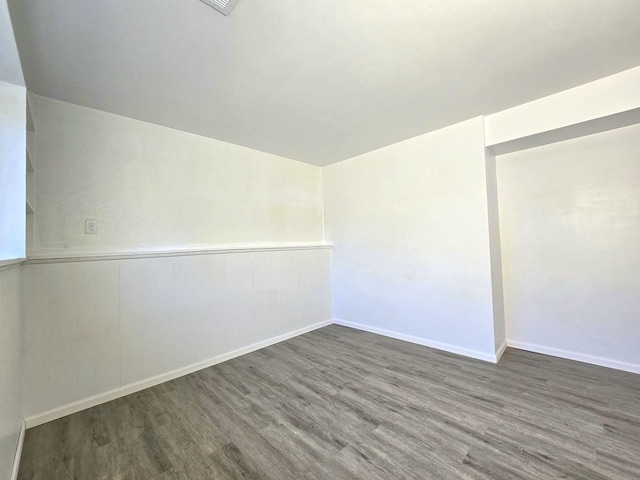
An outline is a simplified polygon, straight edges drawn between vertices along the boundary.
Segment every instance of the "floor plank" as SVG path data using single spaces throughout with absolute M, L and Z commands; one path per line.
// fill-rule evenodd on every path
M 335 480 L 374 479 L 623 479 L 640 478 L 640 376 L 509 348 L 498 366 L 343 327 L 330 326 L 247 355 L 27 431 L 19 476 L 21 480 L 156 479 L 330 479 Z

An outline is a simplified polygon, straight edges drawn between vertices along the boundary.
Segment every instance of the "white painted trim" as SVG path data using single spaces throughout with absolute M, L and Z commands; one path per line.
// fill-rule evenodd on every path
M 334 318 L 333 323 L 339 325 L 380 335 L 444 351 L 493 363 L 497 363 L 497 355 L 491 354 L 454 345 L 405 334 L 357 323 Z
M 518 138 L 494 145 L 488 146 L 487 149 L 495 155 L 502 155 L 518 151 L 536 148 L 542 146 L 582 137 L 638 124 L 640 123 L 640 107 L 630 110 L 554 129 Z
M 305 243 L 261 244 L 239 245 L 225 245 L 196 249 L 165 250 L 130 252 L 117 252 L 109 253 L 61 256 L 41 254 L 30 255 L 25 264 L 40 264 L 94 261 L 117 260 L 172 257 L 201 255 L 279 251 L 306 250 L 329 249 L 333 247 L 333 243 L 323 242 L 311 242 Z
M 26 428 L 31 428 L 107 402 L 160 384 L 252 352 L 312 331 L 333 324 L 332 320 L 327 320 L 262 341 L 182 368 L 115 389 L 53 409 L 43 413 L 26 418 Z
M 640 365 L 632 364 L 604 358 L 595 356 L 578 353 L 549 347 L 528 343 L 510 340 L 507 340 L 508 346 L 512 348 L 543 354 L 590 364 L 628 372 L 640 374 Z
M 24 258 L 16 258 L 18 259 L 5 260 L 1 260 L 0 263 L 0 271 L 7 270 L 11 268 L 15 267 L 21 264 L 27 260 Z
M 541 98 L 486 116 L 485 142 L 487 146 L 495 145 L 553 130 L 628 111 L 640 107 L 640 90 L 638 86 L 640 79 L 640 67 L 634 67 L 628 70 Z
M 507 340 L 505 339 L 496 352 L 496 363 L 499 362 L 499 361 L 506 350 L 508 345 L 507 342 Z
M 11 473 L 10 480 L 17 480 L 20 463 L 21 456 L 23 448 L 24 441 L 26 428 L 26 423 L 24 420 L 22 423 L 14 457 L 14 460 Z

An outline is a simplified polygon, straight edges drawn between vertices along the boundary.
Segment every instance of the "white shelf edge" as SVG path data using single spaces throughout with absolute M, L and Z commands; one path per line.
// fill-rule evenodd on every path
M 26 99 L 27 107 L 27 130 L 33 132 L 35 131 L 35 113 L 33 93 L 27 91 Z
M 57 255 L 44 255 L 40 254 L 30 255 L 25 263 L 30 264 L 63 263 L 96 261 L 119 260 L 173 257 L 219 254 L 244 253 L 282 251 L 309 250 L 330 249 L 333 247 L 333 243 L 320 242 L 318 243 L 311 243 L 260 245 L 260 244 L 251 245 L 225 246 L 195 249 L 171 250 L 146 251 L 134 252 L 119 252 L 95 254 Z
M 32 115 L 29 108 L 27 108 L 27 120 L 26 127 L 27 131 L 35 132 L 35 126 Z
M 26 193 L 27 213 L 34 213 L 35 207 L 35 174 L 32 172 L 27 172 L 26 179 Z
M 16 259 L 4 260 L 0 260 L 0 271 L 1 271 L 14 267 L 23 263 L 26 261 L 26 258 L 14 258 Z
M 26 151 L 26 168 L 27 172 L 32 173 L 36 170 L 34 170 L 33 161 L 30 152 L 29 148 L 27 148 Z
M 26 151 L 27 171 L 31 172 L 35 172 L 35 143 L 34 132 L 27 131 Z

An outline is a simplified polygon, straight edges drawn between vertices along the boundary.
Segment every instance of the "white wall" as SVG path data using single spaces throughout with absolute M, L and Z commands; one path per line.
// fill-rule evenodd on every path
M 323 244 L 322 180 L 320 168 L 229 144 L 38 96 L 36 100 L 36 202 L 33 257 L 39 260 L 24 267 L 26 354 L 26 408 L 30 426 L 184 373 L 262 344 L 318 326 L 331 319 L 330 252 Z M 97 219 L 98 235 L 84 235 L 84 219 Z M 164 252 L 206 249 L 209 254 L 166 256 Z M 125 258 L 141 252 L 152 252 L 153 258 Z M 71 261 L 101 254 L 103 260 Z M 229 247 L 237 252 L 221 253 Z
M 0 266 L 0 479 L 8 479 L 10 476 L 19 435 L 23 420 L 23 401 L 22 386 L 23 360 L 21 314 L 21 271 L 20 266 L 16 265 L 3 270 Z
M 35 254 L 68 255 L 88 253 L 145 251 L 172 248 L 197 248 L 220 244 L 302 242 L 322 240 L 322 204 L 320 168 L 242 147 L 38 96 L 36 112 L 38 162 L 36 175 Z M 98 235 L 84 235 L 84 219 L 97 219 Z
M 10 478 L 24 416 L 22 384 L 23 357 L 21 313 L 21 269 L 19 265 L 8 265 L 3 260 L 25 257 L 26 173 L 26 94 L 6 2 L 2 1 L 0 5 L 0 479 Z
M 313 327 L 331 318 L 329 249 L 311 249 L 200 255 L 141 259 L 115 260 L 24 265 L 26 359 L 26 413 L 30 426 L 75 411 L 62 409 L 44 417 L 46 412 L 117 389 L 119 396 L 132 390 L 120 388 L 138 384 L 138 388 L 149 385 L 148 380 L 161 375 L 160 381 L 171 378 L 171 371 L 183 369 L 182 374 L 201 362 L 212 362 L 252 345 Z
M 25 257 L 26 175 L 26 91 L 10 18 L 6 1 L 0 1 L 0 479 L 7 479 L 11 477 L 24 417 L 22 379 L 24 358 L 23 354 L 21 312 L 21 269 L 19 264 L 9 264 L 6 260 Z
M 334 316 L 340 320 L 411 337 L 432 345 L 489 360 L 495 359 L 495 345 L 483 119 L 477 118 L 332 165 L 324 169 L 326 237 L 333 241 L 333 278 Z
M 519 347 L 640 372 L 640 296 L 638 292 L 640 275 L 640 125 L 497 157 L 507 333 L 510 343 Z
M 0 261 L 8 259 L 21 258 L 25 257 L 26 207 L 26 88 L 19 86 L 0 82 Z
M 495 345 L 496 351 L 506 348 L 506 333 L 504 303 L 501 249 L 501 240 L 499 216 L 499 206 L 497 180 L 497 173 L 496 158 L 487 150 L 485 154 L 488 210 L 488 221 L 490 248 L 493 310 Z
M 23 87 L 25 86 L 24 79 L 14 35 L 13 28 L 9 12 L 8 5 L 6 0 L 0 1 L 0 82 L 5 82 Z

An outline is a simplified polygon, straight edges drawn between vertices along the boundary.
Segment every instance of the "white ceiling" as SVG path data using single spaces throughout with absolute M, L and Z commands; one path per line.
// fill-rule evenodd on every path
M 242 0 L 227 18 L 198 0 L 9 0 L 28 89 L 38 94 L 155 123 L 311 163 L 325 165 L 481 114 L 487 114 L 640 65 L 640 0 Z
M 0 81 L 21 86 L 25 85 L 15 41 L 11 22 L 6 2 L 0 0 Z

